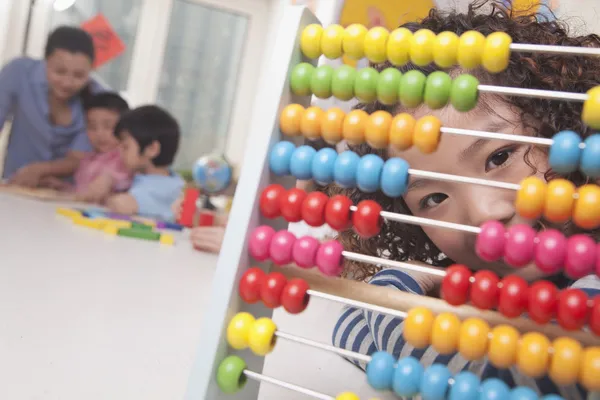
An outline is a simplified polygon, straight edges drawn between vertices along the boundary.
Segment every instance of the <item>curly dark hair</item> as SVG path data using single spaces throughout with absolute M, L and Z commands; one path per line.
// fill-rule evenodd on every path
M 426 17 L 418 23 L 408 23 L 402 26 L 414 32 L 420 29 L 428 29 L 436 33 L 450 31 L 459 35 L 467 31 L 474 30 L 486 35 L 499 31 L 505 32 L 510 35 L 514 43 L 530 43 L 565 46 L 600 47 L 600 37 L 596 35 L 570 36 L 567 26 L 562 22 L 521 12 L 513 13 L 496 1 L 483 0 L 473 2 L 466 13 L 448 12 L 432 9 Z M 512 53 L 508 67 L 503 73 L 493 74 L 478 70 L 467 72 L 476 76 L 482 84 L 584 93 L 600 83 L 600 58 L 540 53 Z M 341 232 L 338 239 L 349 249 L 365 254 L 384 257 L 400 261 L 414 260 L 442 267 L 450 265 L 453 261 L 445 257 L 419 226 L 394 223 L 384 223 L 378 236 L 365 240 L 360 238 L 350 230 Z M 563 130 L 574 130 L 585 138 L 593 132 L 581 122 L 582 104 L 573 102 L 544 100 L 535 98 L 506 96 L 496 98 L 506 103 L 519 117 L 524 127 L 532 131 L 535 136 L 549 138 Z M 403 198 L 392 199 L 379 192 L 371 194 L 363 193 L 356 189 L 346 190 L 332 185 L 326 189 L 330 195 L 342 193 L 350 197 L 354 203 L 367 199 L 374 199 L 386 210 L 404 214 L 411 214 Z M 366 280 L 380 269 L 376 266 L 347 262 L 343 276 L 359 280 Z M 387 106 L 378 102 L 357 104 L 356 108 L 372 113 L 379 109 L 395 114 L 401 111 L 397 106 Z M 389 156 L 386 150 L 375 150 L 364 144 L 349 148 L 360 155 L 375 153 L 385 159 Z M 402 72 L 417 69 L 427 75 L 440 69 L 433 65 L 424 68 L 408 65 L 398 69 Z M 574 173 L 566 177 L 578 186 L 586 182 L 586 177 L 579 173 Z M 559 228 L 569 236 L 578 230 L 570 223 Z M 379 71 L 394 66 L 387 62 L 372 66 Z M 481 96 L 478 106 L 486 107 L 485 103 L 490 97 Z M 525 161 L 536 171 L 529 159 L 531 147 L 525 154 Z M 547 181 L 557 175 L 551 171 L 544 171 Z M 460 70 L 456 67 L 446 71 L 453 75 Z M 597 239 L 599 231 L 586 231 Z M 484 10 L 483 6 L 490 7 L 489 11 Z

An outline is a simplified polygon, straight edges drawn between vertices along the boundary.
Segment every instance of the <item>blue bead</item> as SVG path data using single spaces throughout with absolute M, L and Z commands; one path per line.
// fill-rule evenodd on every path
M 576 171 L 579 167 L 580 160 L 582 151 L 579 146 L 581 143 L 581 139 L 578 134 L 572 131 L 561 131 L 553 137 L 553 142 L 550 148 L 549 157 L 548 161 L 552 169 L 557 172 L 563 174 L 567 174 Z
M 478 377 L 472 373 L 468 372 L 461 372 L 454 377 L 454 381 L 449 392 L 448 400 L 479 400 L 479 393 L 480 381 Z
M 420 393 L 423 400 L 445 400 L 449 384 L 449 380 L 452 376 L 449 370 L 445 365 L 439 364 L 434 364 L 425 370 L 421 383 Z
M 545 396 L 544 396 L 540 399 L 543 400 L 564 400 L 561 396 L 554 394 L 550 394 Z
M 583 173 L 588 176 L 594 178 L 600 177 L 600 134 L 596 134 L 589 137 L 585 140 L 585 147 L 582 152 L 580 163 L 580 168 Z
M 345 188 L 354 188 L 356 185 L 356 176 L 358 164 L 360 161 L 360 157 L 355 153 L 351 151 L 345 151 L 338 155 L 334 167 L 334 179 L 337 184 Z
M 274 146 L 271 151 L 269 157 L 269 163 L 271 171 L 276 175 L 281 176 L 290 175 L 290 161 L 293 153 L 296 148 L 292 142 L 286 141 L 281 141 Z
M 357 167 L 356 180 L 358 188 L 362 191 L 368 193 L 376 192 L 380 187 L 380 179 L 382 170 L 385 162 L 378 156 L 374 154 L 368 154 L 363 156 L 359 162 Z
M 312 178 L 312 162 L 313 158 L 316 153 L 315 149 L 307 145 L 303 145 L 295 149 L 291 157 L 290 162 L 290 171 L 293 176 L 300 180 L 307 180 Z
M 335 162 L 337 158 L 337 153 L 334 149 L 330 148 L 323 148 L 317 152 L 313 158 L 311 167 L 313 179 L 318 183 L 322 185 L 325 185 L 333 182 L 334 176 L 333 174 Z
M 381 175 L 381 189 L 386 195 L 392 198 L 396 198 L 401 196 L 406 192 L 409 179 L 408 168 L 409 170 L 409 164 L 404 159 L 398 158 L 390 158 L 385 163 Z
M 423 374 L 423 368 L 419 362 L 419 361 L 412 357 L 406 357 L 399 360 L 396 367 L 393 379 L 393 384 L 392 386 L 394 393 L 400 396 L 412 397 L 418 395 Z
M 367 364 L 366 373 L 368 382 L 370 386 L 377 390 L 390 390 L 392 387 L 394 373 L 395 359 L 391 354 L 383 351 L 375 352 L 371 357 L 371 361 Z
M 521 386 L 512 389 L 510 392 L 509 400 L 538 400 L 538 397 L 537 393 L 533 390 L 527 387 Z
M 510 395 L 510 390 L 508 386 L 501 380 L 496 378 L 490 378 L 483 381 L 480 387 L 480 400 L 508 400 Z

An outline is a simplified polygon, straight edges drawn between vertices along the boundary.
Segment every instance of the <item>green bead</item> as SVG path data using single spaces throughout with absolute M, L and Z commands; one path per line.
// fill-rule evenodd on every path
M 380 73 L 377 88 L 377 95 L 379 102 L 380 102 L 386 105 L 395 105 L 398 101 L 398 95 L 402 77 L 401 71 L 395 68 L 387 68 Z
M 334 70 L 331 66 L 327 65 L 323 65 L 316 68 L 312 74 L 310 85 L 311 90 L 314 95 L 319 98 L 324 99 L 331 97 L 331 90 L 332 78 Z
M 246 368 L 246 364 L 244 360 L 237 356 L 233 355 L 224 359 L 220 364 L 217 371 L 217 382 L 220 389 L 227 394 L 232 394 L 237 392 L 243 388 L 247 380 L 244 371 Z
M 367 68 L 363 68 L 357 71 L 356 75 L 354 88 L 355 96 L 362 102 L 366 103 L 375 101 L 377 97 L 377 88 L 379 75 L 378 71 L 373 68 L 369 67 Z
M 136 229 L 143 230 L 153 230 L 153 227 L 149 225 L 142 223 L 134 221 L 131 222 L 131 227 Z
M 447 105 L 449 100 L 452 86 L 452 78 L 446 73 L 441 71 L 437 71 L 430 74 L 427 78 L 424 95 L 424 101 L 427 106 L 432 109 L 439 109 Z
M 332 92 L 334 97 L 338 99 L 346 101 L 352 99 L 354 96 L 354 86 L 356 75 L 356 70 L 349 66 L 344 65 L 336 69 L 334 72 L 332 80 Z
M 315 69 L 313 65 L 306 63 L 300 63 L 293 68 L 291 73 L 290 80 L 290 84 L 292 92 L 297 95 L 302 96 L 307 96 L 311 94 L 311 87 L 310 85 L 312 76 Z
M 402 76 L 399 89 L 399 94 L 400 102 L 406 107 L 411 108 L 415 108 L 422 104 L 427 78 L 423 73 L 417 70 L 412 70 L 407 72 Z
M 140 239 L 156 241 L 160 239 L 161 233 L 152 231 L 146 229 L 132 228 L 119 228 L 117 235 L 122 236 Z
M 478 97 L 478 87 L 479 83 L 478 79 L 471 75 L 467 74 L 463 74 L 455 78 L 452 84 L 450 98 L 451 103 L 455 109 L 462 112 L 466 112 L 472 110 L 477 105 Z

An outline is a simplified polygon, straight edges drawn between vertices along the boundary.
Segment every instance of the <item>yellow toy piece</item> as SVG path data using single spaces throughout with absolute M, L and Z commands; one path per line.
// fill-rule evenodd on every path
M 343 53 L 342 44 L 345 31 L 343 27 L 339 25 L 335 24 L 336 25 L 331 25 L 325 28 L 321 36 L 321 50 L 325 57 L 329 59 L 336 59 L 342 57 Z
M 381 63 L 387 60 L 387 44 L 389 33 L 387 29 L 382 27 L 374 27 L 367 32 L 364 41 L 364 49 L 365 55 L 372 63 Z
M 169 234 L 161 234 L 160 238 L 159 240 L 161 244 L 168 245 L 173 245 L 175 240 L 174 241 L 174 236 Z
M 316 59 L 320 57 L 322 53 L 321 48 L 321 40 L 323 31 L 323 27 L 318 24 L 309 24 L 303 31 L 301 35 L 300 42 L 300 47 L 302 52 L 307 58 L 312 59 Z
M 112 236 L 116 236 L 118 233 L 119 227 L 110 224 L 106 226 L 105 225 L 104 232 L 105 233 Z
M 495 32 L 487 36 L 483 50 L 482 59 L 482 66 L 488 71 L 492 73 L 498 73 L 504 71 L 508 66 L 511 52 L 509 47 L 512 43 L 512 38 L 504 32 Z
M 457 64 L 457 57 L 459 42 L 459 36 L 452 32 L 446 31 L 438 34 L 433 45 L 433 56 L 435 64 L 443 68 L 449 68 Z
M 467 31 L 460 36 L 457 54 L 457 60 L 460 66 L 466 69 L 473 69 L 479 67 L 482 62 L 482 58 L 486 41 L 486 37 L 478 31 Z
M 412 63 L 418 66 L 424 67 L 433 62 L 433 50 L 436 39 L 436 35 L 431 30 L 425 29 L 421 29 L 413 34 L 410 44 L 410 48 L 409 52 Z
M 275 343 L 275 333 L 277 328 L 274 322 L 270 318 L 263 317 L 256 320 L 249 330 L 248 337 L 248 344 L 253 353 L 260 356 L 265 356 L 272 351 Z
M 57 214 L 70 218 L 81 217 L 81 213 L 77 210 L 59 207 L 56 211 Z
M 249 345 L 249 333 L 255 322 L 255 318 L 250 314 L 246 312 L 240 312 L 233 317 L 230 322 L 227 329 L 227 341 L 231 347 L 237 350 L 241 350 L 246 349 Z
M 360 399 L 356 394 L 349 392 L 344 392 L 336 397 L 336 400 L 360 400 Z
M 73 218 L 73 222 L 77 225 L 93 229 L 101 230 L 105 228 L 106 224 L 106 220 L 98 218 L 94 219 L 91 219 L 80 216 Z

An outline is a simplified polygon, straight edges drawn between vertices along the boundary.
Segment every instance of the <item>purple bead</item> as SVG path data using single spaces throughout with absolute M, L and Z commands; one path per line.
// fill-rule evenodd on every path
M 533 259 L 534 255 L 535 241 L 536 233 L 534 229 L 527 225 L 516 225 L 509 228 L 504 250 L 504 258 L 505 262 L 514 267 L 521 267 L 526 265 Z
M 567 247 L 565 265 L 565 271 L 566 275 L 574 279 L 578 279 L 593 273 L 596 262 L 596 242 L 588 236 L 581 234 L 570 237 L 567 242 Z
M 248 246 L 249 250 L 251 256 L 258 261 L 263 261 L 268 259 L 270 255 L 270 246 L 273 235 L 274 236 L 275 232 L 273 228 L 269 226 L 264 225 L 257 228 L 253 231 L 250 237 Z
M 498 260 L 503 256 L 504 252 L 506 231 L 503 224 L 498 221 L 488 221 L 481 225 L 481 231 L 477 236 L 475 247 L 476 254 L 483 260 L 490 262 Z
M 555 274 L 561 271 L 563 267 L 567 252 L 567 240 L 563 234 L 556 230 L 551 229 L 539 233 L 537 236 L 539 242 L 535 245 L 534 256 L 535 263 L 539 269 L 546 274 Z
M 292 257 L 295 263 L 299 266 L 305 268 L 310 268 L 315 266 L 316 255 L 320 245 L 319 241 L 313 237 L 309 236 L 303 236 L 297 240 L 294 244 L 292 252 Z
M 292 233 L 286 230 L 282 230 L 274 234 L 270 244 L 270 257 L 273 262 L 278 265 L 282 265 L 291 263 L 293 259 L 292 256 L 292 252 L 296 238 Z
M 337 241 L 333 240 L 321 244 L 316 255 L 316 264 L 321 273 L 328 276 L 339 276 L 343 269 L 343 256 L 342 258 L 343 246 Z

